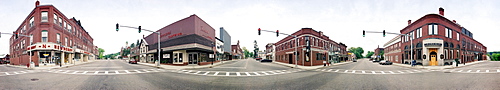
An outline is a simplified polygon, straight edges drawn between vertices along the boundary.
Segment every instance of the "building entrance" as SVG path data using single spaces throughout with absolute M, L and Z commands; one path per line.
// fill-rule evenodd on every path
M 288 55 L 289 64 L 293 64 L 293 55 L 291 54 Z
M 429 66 L 436 66 L 438 64 L 437 59 L 437 52 L 436 54 L 437 50 L 438 49 L 429 49 L 430 54 L 430 58 L 428 59 L 430 59 Z
M 198 54 L 188 54 L 188 60 L 189 64 L 197 64 L 198 60 Z

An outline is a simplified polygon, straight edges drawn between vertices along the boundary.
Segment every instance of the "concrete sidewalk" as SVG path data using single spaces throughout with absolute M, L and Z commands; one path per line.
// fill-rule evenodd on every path
M 35 69 L 36 70 L 47 70 L 54 69 L 65 68 L 69 67 L 76 66 L 89 63 L 95 62 L 97 60 L 89 60 L 86 62 L 78 62 L 74 64 L 68 64 L 60 66 L 59 65 L 51 64 L 43 65 L 45 64 L 40 64 L 39 67 L 33 67 L 29 68 L 25 65 L 13 65 L 7 64 L 6 66 L 10 67 L 21 68 L 31 70 Z
M 301 69 L 310 70 L 314 69 L 325 68 L 333 66 L 341 65 L 345 64 L 352 63 L 352 61 L 347 61 L 349 62 L 345 62 L 330 64 L 330 66 L 316 65 L 318 66 L 307 66 L 297 65 L 297 68 Z M 295 68 L 295 64 L 291 64 L 279 62 L 273 61 L 272 63 L 276 64 L 281 65 L 292 68 Z
M 427 66 L 417 65 L 412 67 L 411 65 L 407 64 L 405 64 L 393 63 L 393 65 L 404 67 L 411 68 L 422 69 L 435 70 L 450 69 L 458 68 L 468 66 L 477 64 L 485 62 L 489 62 L 489 60 L 484 60 L 480 61 L 477 61 L 464 64 L 466 65 L 462 64 L 459 64 L 457 68 L 455 65 L 454 63 L 454 65 L 438 66 Z
M 213 65 L 209 64 L 205 65 L 189 65 L 183 66 L 167 65 L 162 64 L 157 68 L 168 69 L 178 70 L 189 69 L 193 69 L 206 68 L 210 68 L 225 64 L 232 62 L 238 61 L 241 60 L 245 60 L 243 59 L 237 59 L 233 60 L 223 61 L 221 62 L 213 63 Z M 138 64 L 143 65 L 154 67 L 158 67 L 154 64 L 156 63 L 146 63 L 138 62 Z

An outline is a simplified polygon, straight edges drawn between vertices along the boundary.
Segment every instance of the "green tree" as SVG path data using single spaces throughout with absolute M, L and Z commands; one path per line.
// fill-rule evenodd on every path
M 359 47 L 351 47 L 347 50 L 349 51 L 355 54 L 355 55 L 357 59 L 362 58 L 363 58 L 363 55 L 362 55 L 364 52 L 363 48 Z
M 104 55 L 105 50 L 101 48 L 98 48 L 99 56 L 100 59 L 103 59 L 104 58 L 103 53 Z
M 135 47 L 135 44 L 133 42 L 130 46 L 131 48 Z
M 374 52 L 370 51 L 368 51 L 366 56 L 364 57 L 369 58 L 374 54 Z
M 500 61 L 500 54 L 496 53 L 492 55 L 490 56 L 492 56 L 491 59 L 493 61 Z
M 250 53 L 246 47 L 243 47 L 243 49 L 242 47 L 243 53 L 245 57 L 245 58 L 250 57 L 251 57 Z

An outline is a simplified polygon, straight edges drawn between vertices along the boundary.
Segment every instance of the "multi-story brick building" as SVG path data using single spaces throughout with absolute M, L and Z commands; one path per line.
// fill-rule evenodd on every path
M 32 11 L 21 24 L 14 32 L 20 34 L 19 37 L 11 36 L 10 40 L 10 44 L 11 64 L 18 65 L 27 65 L 30 61 L 30 57 L 29 55 L 31 51 L 31 59 L 33 63 L 37 66 L 43 63 L 44 65 L 54 63 L 59 63 L 62 59 L 63 64 L 68 64 L 73 63 L 73 60 L 80 61 L 84 61 L 95 59 L 98 52 L 97 47 L 93 43 L 93 38 L 89 34 L 82 26 L 80 21 L 74 18 L 68 18 L 53 5 L 39 5 L 39 1 L 36 0 L 35 7 Z M 22 35 L 31 36 L 31 38 L 22 36 Z
M 384 48 L 377 47 L 374 51 L 373 57 L 374 55 L 375 59 L 376 57 L 378 61 L 378 59 L 383 59 L 383 55 L 380 54 L 383 54 L 384 50 Z
M 241 59 L 245 58 L 242 50 L 239 43 L 239 40 L 238 40 L 236 45 L 231 45 L 232 58 L 230 58 L 230 60 L 235 59 Z
M 288 36 L 281 40 L 275 43 L 275 61 L 293 64 L 297 63 L 298 65 L 309 66 L 319 65 L 323 65 L 323 61 L 336 62 L 344 61 L 348 60 L 348 54 L 346 50 L 347 46 L 342 43 L 338 43 L 332 40 L 327 36 L 320 31 L 319 32 L 310 28 L 302 28 L 302 29 L 292 34 L 292 36 Z M 311 48 L 308 56 L 304 53 L 308 52 L 306 51 L 306 39 L 308 39 L 310 43 Z M 295 47 L 297 47 L 298 53 L 298 60 L 294 54 L 296 51 Z M 296 41 L 294 36 L 298 36 Z M 297 46 L 297 42 L 299 42 L 298 44 Z
M 392 60 L 403 60 L 401 61 L 395 61 L 401 63 L 409 63 L 411 59 L 409 58 L 412 56 L 410 51 L 413 51 L 413 59 L 422 64 L 427 66 L 442 65 L 448 65 L 452 63 L 455 59 L 460 59 L 460 62 L 469 62 L 486 59 L 486 52 L 487 48 L 482 44 L 478 41 L 473 38 L 473 34 L 468 30 L 459 24 L 454 20 L 450 20 L 444 17 L 444 9 L 439 7 L 439 14 L 428 14 L 413 22 L 410 20 L 408 20 L 408 25 L 399 32 L 402 34 L 410 35 L 410 37 L 402 36 L 396 36 L 401 39 L 399 43 L 394 39 L 387 43 L 392 43 L 394 44 L 386 44 L 387 46 L 392 49 L 386 50 L 386 53 L 392 52 L 391 55 L 385 55 Z M 413 50 L 409 50 L 413 44 Z M 413 43 L 410 44 L 411 39 L 413 39 Z M 399 53 L 396 49 L 402 50 Z M 398 54 L 394 53 L 397 52 Z
M 266 52 L 266 54 L 264 58 L 267 59 L 274 60 L 275 58 L 275 47 L 274 43 L 268 43 L 266 46 L 265 54 Z

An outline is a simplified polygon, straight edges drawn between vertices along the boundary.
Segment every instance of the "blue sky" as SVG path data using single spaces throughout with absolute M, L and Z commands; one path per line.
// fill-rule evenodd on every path
M 312 28 L 318 31 L 322 31 L 334 41 L 344 43 L 349 47 L 363 47 L 365 52 L 372 51 L 379 45 L 381 46 L 395 36 L 391 35 L 384 37 L 380 34 L 367 34 L 366 37 L 362 37 L 362 30 L 377 31 L 397 32 L 407 26 L 407 21 L 410 20 L 414 21 L 427 14 L 434 13 L 438 13 L 438 8 L 442 6 L 445 10 L 445 17 L 458 23 L 472 32 L 475 39 L 487 47 L 488 51 L 500 51 L 500 42 L 494 38 L 500 31 L 500 0 L 40 0 L 41 4 L 52 4 L 57 8 L 68 18 L 74 17 L 81 20 L 83 26 L 94 39 L 94 44 L 106 50 L 106 54 L 118 52 L 121 46 L 125 46 L 126 41 L 133 42 L 145 35 L 151 34 L 147 32 L 138 33 L 135 29 L 121 28 L 119 32 L 115 32 L 115 24 L 120 23 L 121 25 L 136 26 L 141 25 L 143 29 L 157 30 L 174 22 L 189 16 L 189 15 L 196 14 L 215 29 L 218 37 L 219 27 L 224 27 L 231 36 L 234 44 L 239 40 L 242 46 L 250 50 L 253 50 L 253 41 L 256 40 L 262 49 L 268 43 L 274 43 L 286 36 L 282 36 L 276 37 L 274 33 L 267 33 L 263 32 L 261 36 L 257 35 L 257 29 L 260 28 L 266 30 L 278 30 L 283 33 L 292 33 L 306 27 Z M 36 0 L 0 0 L 0 21 L 0 32 L 11 32 L 17 29 L 21 23 L 33 9 Z M 0 43 L 0 54 L 9 53 L 9 41 L 10 35 L 1 34 Z

